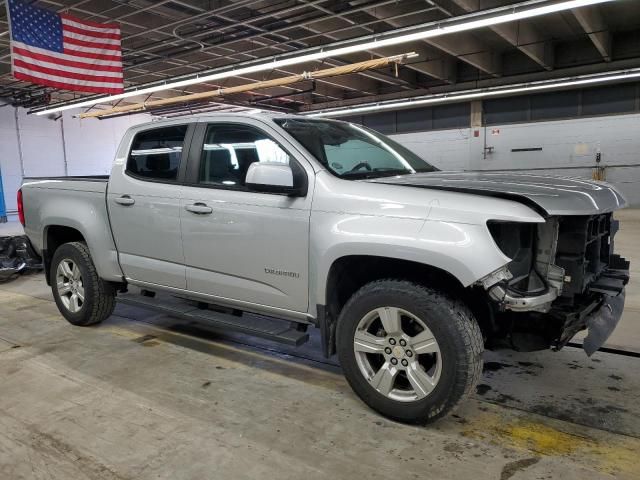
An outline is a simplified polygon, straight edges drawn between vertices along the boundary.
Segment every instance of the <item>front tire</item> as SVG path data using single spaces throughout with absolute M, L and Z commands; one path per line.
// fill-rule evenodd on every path
M 478 382 L 482 371 L 483 340 L 478 324 L 466 306 L 433 289 L 409 281 L 393 280 L 380 280 L 365 285 L 351 297 L 342 310 L 337 324 L 337 350 L 340 362 L 348 382 L 359 397 L 373 409 L 392 419 L 409 423 L 428 423 L 444 416 L 457 406 L 463 398 L 469 394 Z
M 50 273 L 50 282 L 54 298 L 60 312 L 67 321 L 76 326 L 86 326 L 96 324 L 101 322 L 112 314 L 115 307 L 115 289 L 111 284 L 102 280 L 98 275 L 87 245 L 81 242 L 73 242 L 64 244 L 57 249 L 53 256 Z

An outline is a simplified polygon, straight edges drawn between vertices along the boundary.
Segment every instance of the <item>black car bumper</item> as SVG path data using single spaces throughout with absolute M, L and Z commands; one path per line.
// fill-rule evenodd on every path
M 616 327 L 622 315 L 625 301 L 625 287 L 629 280 L 629 262 L 618 255 L 612 255 L 611 263 L 607 269 L 588 287 L 588 291 L 584 301 L 571 311 L 562 310 L 551 313 L 556 317 L 560 316 L 563 320 L 563 327 L 560 335 L 554 345 L 556 349 L 560 349 L 576 335 L 581 330 L 588 329 L 588 334 L 583 342 L 583 348 L 589 357 L 604 344 Z

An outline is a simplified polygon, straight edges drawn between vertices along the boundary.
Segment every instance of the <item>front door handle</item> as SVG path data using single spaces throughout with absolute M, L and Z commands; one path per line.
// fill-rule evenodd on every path
M 191 205 L 188 205 L 184 208 L 188 211 L 197 214 L 211 214 L 213 211 L 213 209 L 204 203 L 200 202 L 198 202 Z
M 128 195 L 124 195 L 122 196 L 114 199 L 114 201 L 118 204 L 125 206 L 130 206 L 135 204 L 135 200 Z

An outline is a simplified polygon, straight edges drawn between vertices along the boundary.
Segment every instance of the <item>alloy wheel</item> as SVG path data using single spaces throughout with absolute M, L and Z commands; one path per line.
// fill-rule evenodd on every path
M 405 310 L 393 307 L 382 307 L 371 311 L 358 322 L 354 337 L 354 350 L 358 366 L 365 379 L 380 393 L 393 400 L 408 402 L 420 400 L 428 396 L 437 385 L 442 369 L 442 359 L 438 343 L 429 328 L 420 318 Z
M 85 299 L 85 293 L 82 275 L 79 266 L 73 261 L 69 259 L 64 259 L 59 263 L 56 274 L 56 281 L 58 294 L 64 307 L 72 313 L 76 313 L 81 310 Z

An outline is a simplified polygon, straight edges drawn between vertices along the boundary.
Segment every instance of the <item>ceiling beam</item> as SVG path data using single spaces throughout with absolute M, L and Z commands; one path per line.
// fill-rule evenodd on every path
M 358 30 L 358 35 L 365 35 L 373 32 L 369 27 L 359 27 L 350 22 L 343 16 L 331 13 L 332 16 L 325 19 L 317 20 L 313 22 L 313 26 L 309 23 L 300 27 L 306 31 L 322 36 L 314 40 L 319 44 L 327 43 L 325 39 L 332 41 L 337 41 L 350 38 L 354 35 L 346 30 L 340 28 L 346 25 Z M 374 80 L 391 85 L 401 84 L 406 88 L 416 88 L 415 80 L 411 74 L 405 70 L 399 70 L 397 78 L 391 75 L 387 75 L 379 72 L 365 72 L 359 76 L 358 81 L 362 81 L 362 87 L 363 91 L 370 91 L 372 87 L 366 80 Z M 361 55 L 355 54 L 350 56 L 350 60 L 362 61 L 369 58 L 373 55 L 379 58 L 383 58 L 387 55 L 380 51 L 363 51 Z M 339 65 L 346 63 L 333 59 L 324 59 L 323 62 L 330 65 Z M 310 3 L 303 0 L 303 3 L 311 7 L 316 7 L 315 3 Z M 268 31 L 258 27 L 253 27 L 259 29 L 264 33 L 269 33 Z M 274 40 L 272 47 L 277 49 L 278 45 Z M 273 18 L 281 18 L 279 14 L 274 14 Z M 325 9 L 321 9 L 322 13 L 326 13 Z M 256 9 L 257 12 L 261 13 L 261 9 Z M 310 45 L 309 41 L 303 43 Z M 395 50 L 390 55 L 397 53 Z M 342 77 L 338 81 L 345 80 Z M 292 40 L 297 40 L 293 36 Z M 374 84 L 372 88 L 377 88 Z M 335 33 L 336 29 L 339 33 Z
M 420 61 L 405 65 L 407 68 L 437 79 L 450 83 L 455 82 L 455 68 L 453 61 L 449 62 L 449 65 L 445 65 L 446 61 L 442 59 L 427 61 L 434 58 L 433 51 L 428 49 L 426 45 L 417 44 L 412 46 L 412 50 L 419 55 Z M 315 26 L 311 29 L 308 25 L 304 28 L 314 33 L 322 33 L 325 37 L 334 41 L 338 40 L 347 39 L 353 36 L 352 32 L 347 31 L 341 28 L 347 25 L 358 26 L 343 16 L 326 10 L 332 17 L 315 22 Z M 373 50 L 367 50 L 367 53 L 380 57 L 397 54 L 397 47 L 386 47 Z M 401 71 L 399 80 L 403 80 L 413 87 L 417 87 L 417 85 L 411 85 L 411 79 Z M 362 26 L 360 34 L 369 34 L 375 32 L 372 28 Z M 382 8 L 380 5 L 375 8 Z
M 428 43 L 456 58 L 471 65 L 481 71 L 494 77 L 500 76 L 502 68 L 501 63 L 501 55 L 494 51 L 489 47 L 478 42 L 478 40 L 471 35 L 465 34 L 461 34 L 455 38 L 443 36 L 429 39 Z
M 574 16 L 595 47 L 606 62 L 611 62 L 611 35 L 597 5 L 571 10 Z
M 209 43 L 211 36 L 210 30 L 202 30 L 189 34 L 189 39 L 207 45 L 196 53 L 202 53 L 215 50 L 216 55 L 232 59 L 228 54 L 235 54 L 234 50 L 227 48 L 233 44 L 242 43 L 234 48 L 243 54 L 248 54 L 260 52 L 259 57 L 271 53 L 272 46 L 265 45 L 256 49 L 253 40 L 267 33 L 271 39 L 277 37 L 283 39 L 277 46 L 295 48 L 304 45 L 321 42 L 326 33 L 343 36 L 350 39 L 354 28 L 372 33 L 383 20 L 372 18 L 371 22 L 352 21 L 348 16 L 373 8 L 389 4 L 396 4 L 398 0 L 361 0 L 354 5 L 339 12 L 335 12 L 319 5 L 324 0 L 298 0 L 304 2 L 300 5 L 291 5 L 276 12 L 271 11 L 239 20 L 233 19 L 220 15 L 216 15 L 216 20 L 224 20 L 225 24 L 217 28 L 217 34 L 229 28 L 234 28 L 240 25 L 246 26 L 250 34 L 226 39 L 222 42 Z M 418 51 L 419 55 L 429 60 L 425 62 L 414 62 L 406 68 L 437 78 L 447 83 L 451 83 L 455 69 L 455 62 L 451 59 L 442 60 L 442 53 L 433 48 L 436 54 L 429 54 Z M 407 88 L 415 88 L 412 77 L 403 72 L 400 78 L 392 78 L 390 75 L 378 72 L 364 72 L 362 76 L 369 76 L 385 83 L 395 85 L 400 84 Z M 335 18 L 344 20 L 343 26 L 328 32 L 324 28 L 320 34 L 308 28 L 314 23 L 326 21 L 328 13 Z M 281 16 L 286 14 L 286 22 L 274 28 L 270 27 L 266 30 L 257 26 L 258 20 Z M 414 16 L 440 9 L 427 3 L 423 7 L 400 14 L 396 16 Z M 263 1 L 251 6 L 256 12 L 268 11 L 272 6 L 269 2 Z M 311 35 L 288 37 L 282 33 L 296 29 L 306 29 Z M 302 7 L 313 7 L 318 13 L 306 12 L 292 17 L 289 13 Z M 135 47 L 136 54 L 154 47 L 147 45 L 146 47 Z M 162 57 L 143 60 L 142 64 L 161 61 Z M 183 49 L 173 52 L 183 56 L 188 52 Z M 383 54 L 394 54 L 398 51 L 386 49 Z M 228 50 L 221 52 L 217 49 Z M 179 0 L 173 0 L 180 4 Z
M 344 98 L 344 94 L 341 90 L 374 94 L 378 92 L 377 81 L 384 81 L 391 84 L 395 83 L 393 77 L 377 72 L 363 72 L 359 74 L 349 75 L 337 78 L 331 78 L 319 80 L 316 92 L 335 98 Z M 251 23 L 255 21 L 255 16 L 247 20 L 238 20 L 219 13 L 217 18 L 226 22 L 230 25 L 243 25 L 253 32 L 255 38 L 245 41 L 239 38 L 238 51 L 233 54 L 253 58 L 257 56 L 246 53 L 258 45 L 266 49 L 285 52 L 290 51 L 292 47 L 283 48 L 282 43 L 276 39 L 281 36 L 282 42 L 286 41 L 287 37 L 280 35 L 276 35 L 271 31 Z M 219 55 L 203 47 L 198 53 L 210 56 L 212 61 L 218 59 Z M 335 59 L 325 59 L 323 63 L 333 66 L 342 65 L 347 62 L 341 62 Z M 279 73 L 292 74 L 291 70 L 278 69 Z M 266 18 L 270 15 L 274 18 L 280 17 L 277 13 L 264 14 Z M 262 80 L 259 75 L 248 77 L 252 80 Z M 273 38 L 260 37 L 265 34 L 269 34 Z M 223 45 L 209 45 L 214 48 L 219 48 Z M 312 6 L 317 2 L 312 2 L 307 6 Z M 192 6 L 195 10 L 200 8 Z M 309 70 L 314 69 L 310 65 Z M 257 8 L 255 11 L 260 12 Z
M 489 46 L 485 45 L 471 34 L 463 32 L 453 37 L 445 36 L 432 38 L 424 40 L 423 42 L 465 62 L 473 66 L 479 70 L 492 76 L 499 76 L 501 71 L 501 59 L 500 55 L 494 53 Z M 393 27 L 400 28 L 413 25 L 416 21 L 408 17 L 397 17 L 393 9 L 385 6 L 367 10 L 367 13 L 375 18 L 381 19 Z M 451 71 L 451 67 L 445 70 Z
M 203 48 L 190 49 L 196 54 L 210 55 L 212 60 L 226 59 L 238 61 L 238 56 L 246 56 L 253 59 L 259 56 L 251 53 L 260 50 L 271 54 L 274 50 L 278 52 L 287 52 L 301 45 L 308 46 L 307 38 L 297 40 L 278 33 L 298 28 L 314 32 L 309 26 L 313 23 L 324 21 L 326 16 L 323 8 L 318 16 L 306 20 L 297 16 L 293 22 L 283 16 L 304 7 L 315 7 L 324 0 L 313 1 L 304 1 L 302 5 L 291 5 L 273 12 L 270 2 L 255 2 L 250 6 L 259 14 L 240 20 L 217 13 L 215 19 L 226 24 L 219 28 L 218 33 L 226 29 L 244 26 L 251 32 L 248 36 L 230 37 L 222 42 L 210 43 L 203 35 L 211 35 L 210 31 L 206 30 L 189 36 L 190 41 L 203 44 Z M 323 80 L 319 84 L 334 83 L 334 88 L 344 88 L 352 91 L 377 92 L 379 82 L 390 85 L 402 85 L 405 89 L 415 88 L 415 76 L 408 71 L 400 70 L 398 79 L 390 73 L 378 72 L 362 72 L 352 78 L 342 78 Z M 258 19 L 283 18 L 284 25 L 274 28 L 264 28 L 259 26 Z M 137 64 L 137 66 L 165 60 L 162 56 L 149 52 L 156 57 Z M 179 56 L 188 55 L 188 50 L 177 48 L 170 56 L 174 59 Z M 324 59 L 323 64 L 337 66 L 347 63 L 332 59 Z M 375 5 L 395 2 L 397 0 L 372 0 L 369 2 Z M 365 7 L 348 9 L 340 14 L 353 13 Z M 321 43 L 323 32 L 315 32 L 314 36 Z M 191 5 L 195 10 L 207 10 Z M 355 26 L 347 24 L 345 31 Z M 368 56 L 360 56 L 360 60 L 368 59 Z M 227 48 L 232 44 L 236 44 L 234 49 Z M 282 73 L 291 73 L 279 68 Z M 309 11 L 302 16 L 309 16 Z
M 434 55 L 432 50 L 425 48 L 420 45 L 412 44 L 411 49 L 416 52 L 419 56 L 420 61 L 407 65 L 411 68 L 447 84 L 452 84 L 456 82 L 456 63 L 454 59 L 446 55 Z M 380 51 L 388 55 L 392 53 L 390 49 L 380 49 Z
M 530 58 L 546 70 L 553 70 L 553 48 L 550 42 L 546 41 L 533 25 L 524 21 L 520 21 L 491 26 L 490 29 Z M 477 0 L 454 0 L 452 1 L 467 13 L 477 11 L 478 4 Z

